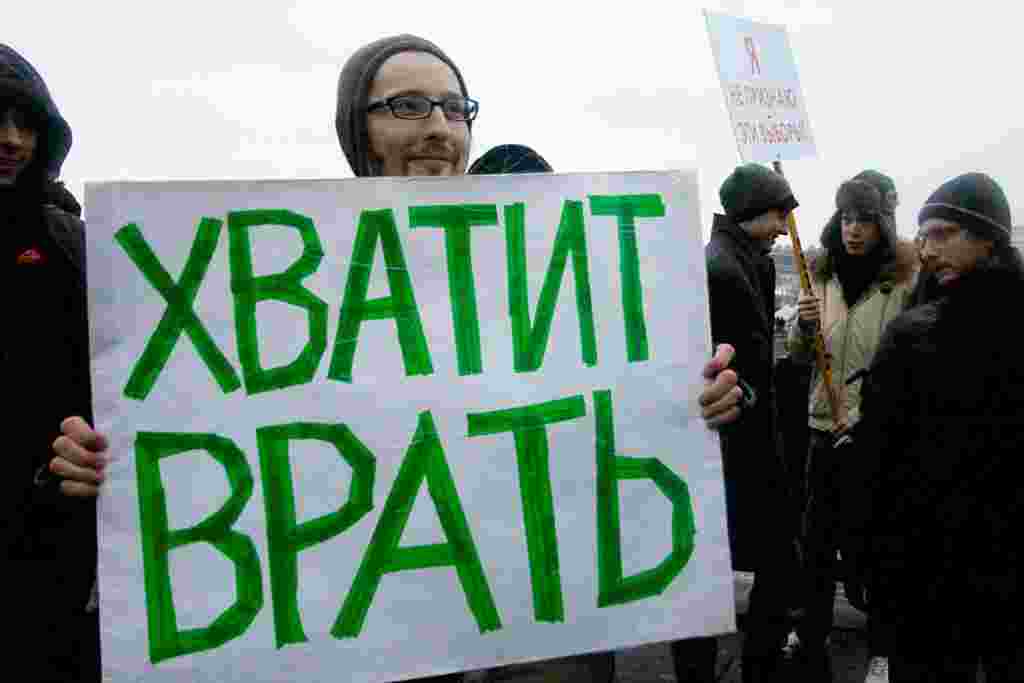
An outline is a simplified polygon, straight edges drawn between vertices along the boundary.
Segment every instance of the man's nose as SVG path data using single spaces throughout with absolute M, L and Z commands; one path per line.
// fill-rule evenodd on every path
M 429 116 L 425 121 L 429 134 L 434 135 L 443 135 L 447 136 L 451 134 L 451 123 L 446 116 L 441 105 L 435 104 L 432 108 Z
M 20 145 L 22 141 L 22 133 L 19 127 L 15 125 L 9 116 L 0 121 L 0 143 L 12 145 Z
M 934 246 L 934 240 L 925 239 L 921 242 L 920 251 L 920 257 L 922 261 L 927 261 L 935 258 L 936 254 Z

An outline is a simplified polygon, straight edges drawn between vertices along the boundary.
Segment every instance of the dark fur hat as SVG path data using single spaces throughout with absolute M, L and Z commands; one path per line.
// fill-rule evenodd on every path
M 887 209 L 886 200 L 878 188 L 870 182 L 854 179 L 843 182 L 837 192 L 835 201 L 837 210 L 824 229 L 821 237 L 823 246 L 830 249 L 842 248 L 841 233 L 841 218 L 843 212 L 850 211 L 869 218 L 879 226 L 882 238 L 890 247 L 895 245 L 897 241 L 896 227 L 892 215 Z

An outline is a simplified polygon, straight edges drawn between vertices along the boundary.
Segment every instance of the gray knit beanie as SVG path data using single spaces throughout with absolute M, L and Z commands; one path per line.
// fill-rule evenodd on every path
M 747 163 L 737 167 L 723 183 L 720 188 L 719 195 L 724 210 L 729 219 L 738 224 L 752 219 L 773 209 L 777 209 L 787 214 L 799 205 L 789 185 L 783 176 L 764 166 L 754 163 Z
M 366 112 L 369 93 L 374 79 L 381 65 L 393 55 L 403 52 L 425 52 L 433 55 L 450 67 L 456 76 L 463 95 L 468 97 L 468 91 L 460 71 L 440 48 L 428 40 L 409 34 L 403 34 L 377 40 L 359 49 L 348 59 L 339 76 L 335 125 L 340 144 L 356 177 L 379 176 L 381 170 L 371 163 Z
M 982 173 L 967 173 L 947 181 L 932 194 L 919 212 L 918 219 L 919 225 L 931 218 L 940 218 L 957 223 L 970 232 L 984 239 L 990 239 L 1000 242 L 1010 242 L 1012 231 L 1011 209 L 1004 190 L 992 177 Z

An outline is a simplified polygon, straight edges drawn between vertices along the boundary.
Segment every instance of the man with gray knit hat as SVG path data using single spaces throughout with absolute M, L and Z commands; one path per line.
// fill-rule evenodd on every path
M 786 179 L 762 165 L 751 163 L 739 166 L 722 184 L 719 194 L 726 215 L 716 214 L 706 254 L 711 315 L 711 332 L 714 343 L 732 339 L 736 345 L 736 370 L 753 389 L 756 402 L 734 423 L 720 430 L 724 471 L 730 547 L 734 569 L 756 572 L 743 628 L 745 633 L 742 669 L 744 682 L 775 680 L 788 629 L 789 586 L 796 566 L 796 503 L 790 497 L 780 453 L 777 446 L 774 365 L 775 268 L 769 252 L 775 239 L 786 233 L 786 217 L 798 204 Z M 715 637 L 673 643 L 673 656 L 679 681 L 715 681 Z
M 388 176 L 453 176 L 465 173 L 471 144 L 471 128 L 479 109 L 479 103 L 471 97 L 461 73 L 453 61 L 435 44 L 417 36 L 405 34 L 380 39 L 357 50 L 345 64 L 339 77 L 335 123 L 340 144 L 355 175 L 359 177 Z M 735 420 L 741 412 L 737 373 L 729 368 L 734 349 L 723 343 L 704 370 L 707 385 L 698 398 L 706 424 L 715 428 Z M 614 677 L 614 659 L 609 655 L 599 654 L 588 658 L 592 680 Z M 458 673 L 437 680 L 459 679 Z
M 910 681 L 974 681 L 980 662 L 989 683 L 1024 680 L 1024 587 L 1021 583 L 1024 512 L 1020 490 L 1024 444 L 1024 334 L 1016 317 L 1007 314 L 1006 302 L 1024 301 L 1024 263 L 1010 241 L 1011 213 L 1003 189 L 988 175 L 973 172 L 950 180 L 933 193 L 919 213 L 921 256 L 933 284 L 931 300 L 898 316 L 885 330 L 864 385 L 853 470 L 848 478 L 857 512 L 849 517 L 845 552 L 864 585 L 889 651 L 889 680 L 895 683 Z

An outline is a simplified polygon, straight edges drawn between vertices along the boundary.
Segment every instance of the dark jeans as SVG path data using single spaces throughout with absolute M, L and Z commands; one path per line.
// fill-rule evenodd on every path
M 955 643 L 936 643 L 932 657 L 898 655 L 894 653 L 889 655 L 889 683 L 976 683 L 979 664 L 984 672 L 986 683 L 1007 683 L 1024 681 L 1024 650 L 1019 649 L 1015 652 L 1002 655 L 963 654 L 962 645 Z
M 851 456 L 849 451 L 842 452 L 832 449 L 833 438 L 830 433 L 811 428 L 809 436 L 806 485 L 807 499 L 803 522 L 803 531 L 805 567 L 805 615 L 796 628 L 803 648 L 810 653 L 817 654 L 824 650 L 826 641 L 833 627 L 834 615 L 835 583 L 841 576 L 841 568 L 837 560 L 838 538 L 841 528 L 841 515 L 844 509 L 843 490 L 845 475 L 841 458 Z M 871 654 L 885 655 L 885 645 L 879 641 L 869 614 L 867 629 Z
M 77 683 L 99 683 L 101 679 L 98 612 L 88 614 L 80 610 L 57 613 L 51 608 L 38 607 L 16 611 L 16 617 L 22 622 L 7 631 L 6 637 L 12 653 L 26 664 L 20 669 L 28 673 L 17 676 L 18 680 L 34 683 L 64 683 L 71 680 Z
M 740 628 L 744 634 L 742 665 L 744 681 L 774 681 L 776 671 L 781 662 L 782 652 L 790 627 L 792 573 L 795 569 L 795 562 L 790 561 L 755 572 L 747 610 L 740 622 Z M 712 683 L 716 681 L 717 637 L 706 637 L 673 642 L 671 648 L 678 683 Z M 789 557 L 788 549 L 780 548 L 780 556 Z

